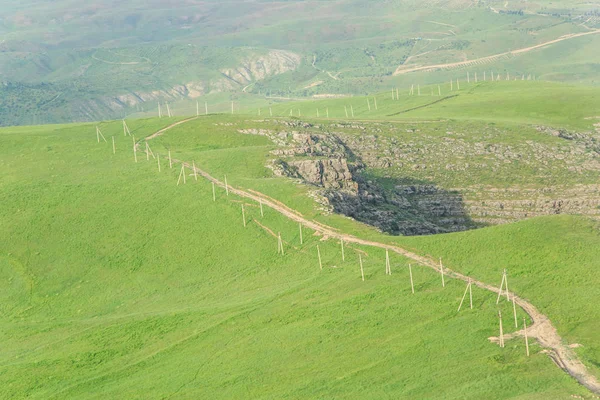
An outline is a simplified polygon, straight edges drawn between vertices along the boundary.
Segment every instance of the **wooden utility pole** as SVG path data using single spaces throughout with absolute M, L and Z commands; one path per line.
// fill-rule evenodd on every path
M 367 99 L 367 103 L 369 112 L 371 111 L 370 101 L 368 97 Z
M 134 159 L 137 164 L 137 151 L 136 147 L 135 138 L 136 137 L 132 136 L 133 145 Z
M 471 72 L 467 71 L 467 82 L 469 85 L 470 81 L 470 73 Z
M 166 105 L 167 107 L 168 117 L 172 117 L 171 111 L 168 102 Z
M 112 142 L 113 154 L 116 154 L 115 140 L 113 135 L 112 139 Z
M 197 99 L 196 104 L 196 116 L 199 116 L 199 103 Z
M 278 237 L 278 253 L 282 253 L 280 254 L 284 255 L 284 250 L 283 243 L 281 238 L 281 234 L 279 232 Z
M 421 95 L 420 86 L 419 84 L 418 86 L 418 96 L 420 96 Z
M 183 166 L 182 164 L 181 169 L 179 172 L 179 176 L 177 178 L 177 186 L 179 186 L 179 184 L 181 181 L 181 177 L 183 174 Z
M 343 261 L 345 261 L 345 254 L 344 247 L 344 243 L 343 239 L 340 239 L 341 248 L 342 260 Z
M 471 286 L 471 281 L 469 280 L 468 282 L 464 293 L 458 308 L 457 312 L 459 312 L 462 306 L 468 292 Z
M 181 167 L 180 173 L 178 177 L 177 186 L 179 186 L 179 185 L 183 176 L 184 180 L 184 185 L 185 183 L 185 175 L 184 166 L 182 163 L 182 169 Z
M 213 200 L 213 202 L 216 202 L 216 197 L 215 184 L 214 182 L 210 182 L 212 183 Z
M 515 328 L 518 328 L 518 323 L 517 319 L 516 306 L 515 296 L 513 295 L 512 301 L 513 305 L 513 311 L 515 326 Z
M 378 110 L 377 101 L 375 96 L 373 100 L 374 100 L 375 109 Z
M 439 84 L 438 86 L 438 96 L 442 97 L 441 96 L 441 88 Z
M 363 265 L 362 258 L 362 256 L 359 252 L 359 259 L 361 274 L 362 279 L 363 283 L 365 281 Z
M 506 295 L 507 301 L 511 302 L 510 301 L 508 285 L 507 271 L 505 268 L 504 272 L 505 278 L 505 285 Z
M 103 142 L 107 142 L 107 141 L 104 136 L 100 130 L 98 126 L 96 126 L 97 140 L 99 144 L 100 142 L 100 138 L 101 138 L 105 141 Z
M 168 153 L 169 161 L 169 168 L 172 168 L 172 163 L 171 152 L 169 149 Z
M 160 156 L 157 152 L 157 159 L 158 171 L 161 172 Z
M 225 175 L 224 179 L 225 183 L 226 195 L 229 196 L 229 189 L 227 181 L 227 177 Z
M 262 217 L 264 217 L 263 207 L 262 200 L 259 199 L 260 210 L 261 216 Z
M 443 268 L 442 259 L 440 258 L 439 260 L 440 270 L 442 281 L 442 286 L 445 287 L 445 281 Z
M 500 347 L 504 348 L 504 339 L 503 332 L 502 317 L 500 309 L 498 312 L 499 318 L 499 326 L 500 338 L 499 336 Z
M 470 277 L 469 280 L 469 287 L 470 305 L 470 309 L 473 309 L 473 304 L 472 287 L 472 283 Z
M 128 136 L 127 135 L 131 136 L 131 133 L 125 120 L 123 118 L 122 122 L 123 124 L 124 136 Z
M 208 105 L 206 101 L 205 104 L 205 115 L 208 115 Z
M 523 318 L 524 330 L 525 339 L 526 347 L 526 353 L 528 357 L 530 356 L 528 340 L 527 327 L 526 322 L 526 318 Z
M 414 286 L 412 270 L 412 267 L 410 263 L 409 265 L 409 271 L 411 287 L 412 294 L 414 294 L 415 293 Z
M 162 114 L 161 109 L 160 102 L 158 102 L 158 114 L 159 118 L 162 118 Z
M 243 226 L 246 227 L 246 223 L 245 212 L 244 204 L 242 203 L 241 207 L 242 213 L 243 222 Z
M 506 296 L 508 301 L 510 301 L 510 299 L 508 289 L 507 276 L 507 272 L 505 268 L 503 271 L 502 279 L 498 294 L 497 300 L 497 304 L 499 304 L 500 297 L 502 296 L 502 290 L 504 286 L 506 290 Z
M 396 88 L 396 100 L 399 100 L 399 90 L 400 89 Z
M 195 181 L 197 181 L 198 180 L 196 167 L 195 165 L 195 161 L 193 161 L 193 170 Z
M 302 227 L 302 223 L 299 223 L 299 230 L 300 240 L 300 244 L 303 245 L 303 236 Z
M 323 269 L 322 264 L 321 255 L 319 245 L 317 245 L 318 260 L 319 262 L 320 270 L 322 270 Z
M 389 255 L 389 252 L 386 248 L 386 273 L 387 275 L 391 275 L 391 267 Z
M 346 118 L 348 118 L 348 115 L 347 108 L 348 107 L 344 106 Z

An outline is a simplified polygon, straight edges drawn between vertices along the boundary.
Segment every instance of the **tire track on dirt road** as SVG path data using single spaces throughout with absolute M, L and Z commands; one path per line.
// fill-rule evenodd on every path
M 417 66 L 410 68 L 403 69 L 407 65 L 400 65 L 392 75 L 395 76 L 412 72 L 423 71 L 430 71 L 447 68 L 458 68 L 470 65 L 474 63 L 489 62 L 505 56 L 512 56 L 528 52 L 537 49 L 566 40 L 589 35 L 600 33 L 600 28 L 592 31 L 564 35 L 556 39 L 552 40 L 536 45 L 524 48 L 488 56 L 470 60 L 452 63 L 430 65 L 424 66 Z
M 528 314 L 533 322 L 528 328 L 528 336 L 537 340 L 557 366 L 577 380 L 582 385 L 595 394 L 600 394 L 600 383 L 597 379 L 578 358 L 574 351 L 565 344 L 548 317 L 540 312 L 532 303 L 510 292 L 509 297 L 514 298 L 516 303 Z M 257 191 L 247 191 L 228 185 L 228 191 L 238 196 L 255 201 L 273 209 L 289 219 L 317 232 L 325 238 L 338 239 L 350 243 L 392 251 L 427 267 L 440 271 L 439 264 L 430 257 L 417 254 L 398 246 L 363 239 L 334 230 L 329 227 L 307 219 L 299 212 L 288 207 L 280 201 L 275 201 L 269 197 Z M 498 294 L 498 288 L 447 268 L 443 269 L 445 276 L 471 283 L 482 289 Z M 145 138 L 136 143 L 136 148 L 140 149 L 139 144 L 144 141 L 148 141 L 160 136 L 174 127 L 199 118 L 193 117 L 170 125 Z M 195 172 L 221 188 L 225 188 L 225 183 L 218 180 L 202 169 L 196 167 Z M 174 159 L 173 163 L 180 163 L 193 171 L 193 166 L 189 163 Z M 516 331 L 512 336 L 524 336 L 524 331 Z

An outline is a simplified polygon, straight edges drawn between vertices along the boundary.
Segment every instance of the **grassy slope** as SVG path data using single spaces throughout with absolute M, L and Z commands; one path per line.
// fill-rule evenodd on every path
M 502 268 L 508 268 L 511 289 L 534 302 L 551 320 L 568 343 L 580 343 L 585 345 L 578 350 L 588 365 L 593 366 L 597 375 L 600 371 L 600 341 L 598 336 L 600 316 L 597 300 L 600 296 L 597 269 L 600 256 L 600 227 L 597 222 L 573 216 L 567 215 L 538 218 L 509 225 L 500 226 L 469 232 L 423 238 L 402 238 L 399 242 L 434 256 L 443 256 L 447 265 L 457 270 L 487 282 L 500 281 Z
M 594 223 L 582 218 L 567 216 L 546 217 L 509 225 L 456 234 L 417 238 L 394 238 L 384 237 L 370 229 L 336 215 L 323 215 L 306 196 L 307 187 L 279 178 L 272 178 L 270 172 L 264 168 L 268 150 L 272 147 L 265 138 L 235 134 L 235 124 L 245 127 L 252 127 L 252 123 L 235 117 L 221 120 L 225 125 L 215 126 L 216 120 L 194 122 L 176 129 L 156 141 L 156 145 L 165 150 L 169 148 L 179 149 L 177 154 L 186 159 L 195 159 L 198 165 L 219 177 L 227 174 L 229 183 L 261 191 L 320 221 L 359 235 L 377 240 L 396 242 L 422 253 L 444 258 L 451 267 L 480 278 L 486 282 L 495 283 L 503 268 L 510 268 L 512 290 L 529 299 L 554 321 L 560 333 L 570 343 L 581 343 L 585 346 L 580 350 L 588 366 L 599 365 L 600 340 L 595 334 L 599 317 L 593 299 L 600 295 L 595 267 L 596 250 L 600 236 Z M 208 131 L 212 133 L 193 134 Z
M 351 106 L 356 120 L 400 120 L 439 119 L 480 120 L 492 122 L 505 122 L 525 124 L 535 124 L 573 129 L 589 130 L 597 120 L 588 118 L 597 116 L 597 110 L 600 105 L 600 91 L 594 87 L 533 81 L 507 81 L 466 83 L 466 73 L 461 72 L 460 91 L 454 82 L 452 92 L 449 82 L 439 86 L 442 96 L 438 96 L 438 85 L 421 86 L 421 97 L 415 84 L 413 96 L 409 95 L 410 86 L 398 88 L 399 100 L 393 100 L 391 91 L 368 97 L 370 101 L 371 111 L 366 97 L 351 97 L 338 99 L 302 101 L 274 106 L 273 111 L 276 116 L 289 116 L 289 111 L 293 110 L 293 116 L 301 115 L 307 118 L 315 118 L 319 108 L 319 116 L 324 119 L 327 108 L 331 118 L 345 119 L 345 106 L 351 119 Z M 378 110 L 375 110 L 373 96 L 377 99 Z
M 382 254 L 366 249 L 367 282 L 359 280 L 356 253 L 348 248 L 346 263 L 341 263 L 337 243 L 321 242 L 326 269 L 319 273 L 314 248 L 318 239 L 305 232 L 306 244 L 299 246 L 296 226 L 268 210 L 262 222 L 291 242 L 284 257 L 275 255 L 275 240 L 254 223 L 241 227 L 239 203 L 219 192 L 215 204 L 206 181 L 176 187 L 177 171 L 166 168 L 159 174 L 154 162 L 133 163 L 129 139 L 123 139 L 119 122 L 102 125 L 105 136 L 117 138 L 117 155 L 111 155 L 110 144 L 95 144 L 93 125 L 3 129 L 0 134 L 1 152 L 0 194 L 3 199 L 0 248 L 2 336 L 4 350 L 0 356 L 1 396 L 38 398 L 163 397 L 244 398 L 380 398 L 385 395 L 395 398 L 466 398 L 554 398 L 586 393 L 540 353 L 526 360 L 522 343 L 512 343 L 503 351 L 485 340 L 496 332 L 494 297 L 475 290 L 476 310 L 455 314 L 455 308 L 464 288 L 461 283 L 451 282 L 442 291 L 437 274 L 427 269 L 415 269 L 418 295 L 410 296 L 404 260 L 393 258 L 394 275 L 385 279 Z M 231 157 L 240 157 L 227 142 L 208 136 L 206 152 L 229 149 Z M 131 121 L 130 128 L 149 133 L 166 121 Z M 260 138 L 251 138 L 246 146 L 265 146 Z M 258 218 L 258 209 L 248 204 L 249 217 Z
M 598 297 L 598 280 L 595 272 L 595 249 L 600 237 L 594 223 L 578 217 L 558 216 L 531 220 L 516 224 L 451 235 L 417 238 L 388 239 L 437 257 L 444 257 L 452 268 L 479 276 L 485 282 L 495 282 L 501 270 L 507 266 L 514 276 L 512 287 L 518 293 L 529 299 L 556 322 L 560 333 L 571 343 L 581 343 L 585 346 L 579 350 L 588 366 L 594 367 L 600 363 L 600 343 L 596 334 L 598 317 L 592 299 Z M 320 221 L 374 239 L 383 238 L 366 227 L 361 228 L 338 215 L 325 216 L 305 197 L 306 187 L 270 177 L 270 172 L 263 167 L 270 145 L 264 138 L 235 135 L 235 126 L 252 127 L 251 122 L 229 117 L 222 122 L 233 124 L 234 128 L 223 126 L 216 128 L 214 120 L 207 123 L 210 128 L 196 128 L 191 124 L 171 132 L 157 141 L 157 145 L 185 149 L 182 154 L 188 158 L 195 158 L 199 165 L 218 176 L 228 174 L 229 180 L 243 187 L 253 188 L 283 201 L 287 204 Z M 539 92 L 521 94 L 524 99 L 537 99 L 530 103 L 531 108 L 539 110 L 545 105 L 544 113 L 533 117 L 530 109 L 517 107 L 505 113 L 505 118 L 530 123 L 540 118 L 554 118 L 570 128 L 589 128 L 590 121 L 581 118 L 592 114 L 597 91 L 574 87 L 574 97 L 567 96 L 566 107 L 573 107 L 569 118 L 558 118 L 560 105 L 551 98 L 563 93 L 557 85 L 529 83 L 534 88 L 541 86 Z M 245 146 L 248 139 L 254 142 L 245 149 L 217 148 L 208 151 L 198 144 L 206 140 L 206 135 L 199 136 L 192 133 L 205 130 L 213 131 L 213 140 L 221 141 L 223 137 Z M 464 101 L 465 106 L 450 109 L 464 117 L 472 105 Z M 507 100 L 518 83 L 511 83 L 504 86 Z M 482 97 L 492 97 L 493 90 L 488 87 Z M 585 102 L 573 101 L 579 96 L 589 96 Z M 539 140 L 554 141 L 554 138 L 541 136 Z M 330 105 L 340 104 L 338 100 L 324 102 Z M 476 97 L 473 103 L 479 104 L 480 99 Z M 544 101 L 549 91 L 553 93 Z M 485 84 L 479 90 L 486 89 Z
M 419 65 L 475 59 L 541 43 L 570 33 L 587 31 L 578 18 L 594 6 L 587 4 L 572 4 L 564 15 L 536 15 L 536 11 L 555 12 L 556 4 L 510 3 L 516 10 L 529 8 L 531 12 L 521 15 L 492 12 L 489 1 L 475 6 L 468 2 L 398 2 L 372 4 L 363 0 L 343 0 L 338 3 L 295 1 L 278 2 L 268 1 L 211 1 L 195 4 L 175 4 L 158 0 L 150 2 L 131 1 L 126 4 L 107 0 L 94 4 L 74 6 L 74 1 L 25 1 L 17 7 L 6 0 L 0 2 L 0 32 L 5 32 L 0 48 L 0 66 L 3 81 L 33 85 L 0 93 L 8 101 L 0 103 L 0 121 L 1 125 L 43 123 L 120 117 L 154 107 L 153 101 L 124 109 L 110 102 L 112 98 L 133 92 L 147 93 L 193 82 L 202 82 L 208 87 L 221 77 L 220 70 L 238 65 L 241 59 L 272 49 L 293 50 L 304 57 L 304 64 L 296 71 L 261 81 L 247 90 L 260 98 L 267 92 L 280 96 L 309 96 L 316 93 L 362 94 L 415 83 L 423 85 L 448 81 L 463 71 L 426 72 L 392 77 L 392 73 L 400 64 Z M 534 74 L 545 79 L 597 84 L 599 56 L 594 52 L 600 42 L 600 34 L 558 44 L 529 53 L 484 64 L 479 68 L 516 74 Z M 45 113 L 35 113 L 41 107 L 46 107 Z M 46 104 L 60 94 L 60 100 Z M 91 100 L 91 110 L 84 107 Z M 310 65 L 317 56 L 315 68 Z M 503 10 L 503 4 L 493 4 Z M 321 80 L 318 86 L 308 87 Z

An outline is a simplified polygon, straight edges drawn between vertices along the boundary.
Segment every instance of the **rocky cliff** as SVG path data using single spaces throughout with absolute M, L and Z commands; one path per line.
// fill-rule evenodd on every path
M 535 216 L 564 213 L 579 214 L 600 218 L 600 170 L 600 157 L 597 147 L 600 132 L 571 132 L 541 127 L 513 132 L 491 125 L 478 125 L 463 132 L 448 124 L 410 126 L 376 123 L 336 123 L 315 125 L 297 120 L 287 121 L 273 121 L 279 129 L 261 129 L 239 130 L 243 133 L 267 135 L 278 146 L 269 165 L 276 174 L 298 179 L 314 187 L 314 196 L 327 210 L 340 213 L 372 225 L 392 234 L 415 235 L 460 231 L 485 225 L 510 222 Z

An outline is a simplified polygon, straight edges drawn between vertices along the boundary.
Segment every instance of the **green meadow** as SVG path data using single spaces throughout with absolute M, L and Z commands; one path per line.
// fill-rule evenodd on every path
M 539 125 L 578 130 L 591 130 L 593 124 L 598 122 L 598 108 L 600 104 L 600 92 L 597 88 L 580 85 L 571 85 L 539 81 L 513 80 L 466 82 L 466 75 L 460 78 L 459 84 L 447 82 L 439 85 L 420 86 L 421 95 L 418 95 L 418 85 L 392 86 L 389 91 L 370 96 L 355 96 L 324 100 L 313 100 L 276 104 L 271 107 L 275 116 L 293 116 L 314 119 L 318 117 L 325 120 L 329 111 L 330 119 L 404 121 L 437 120 L 480 121 L 500 123 Z M 253 108 L 246 112 L 254 112 Z
M 532 247 L 543 237 L 530 233 L 539 221 L 434 238 L 387 238 L 367 227 L 338 216 L 319 215 L 299 184 L 272 176 L 264 166 L 266 154 L 273 147 L 265 138 L 238 134 L 229 124 L 247 123 L 248 117 L 212 116 L 178 126 L 150 143 L 162 162 L 159 174 L 157 161 L 138 152 L 138 163 L 134 163 L 131 138 L 123 136 L 121 121 L 99 124 L 109 143 L 97 143 L 94 124 L 9 128 L 0 130 L 0 196 L 3 200 L 0 248 L 2 337 L 4 351 L 0 355 L 1 398 L 396 398 L 498 398 L 547 399 L 589 394 L 532 344 L 532 356 L 527 358 L 522 340 L 509 341 L 503 350 L 486 339 L 499 331 L 494 294 L 474 289 L 474 308 L 456 312 L 465 284 L 451 279 L 443 289 L 437 272 L 420 266 L 413 267 L 416 293 L 411 295 L 406 259 L 392 255 L 392 276 L 384 275 L 385 253 L 375 248 L 348 246 L 342 262 L 339 244 L 304 231 L 304 243 L 300 245 L 298 226 L 267 207 L 263 218 L 257 206 L 218 189 L 214 203 L 209 182 L 188 176 L 186 184 L 177 186 L 178 167 L 168 168 L 166 152 L 171 149 L 173 158 L 194 161 L 216 177 L 227 174 L 231 185 L 259 190 L 324 222 L 383 240 L 392 240 L 447 259 L 450 266 L 495 283 L 504 262 L 484 263 L 494 256 L 488 246 L 502 228 L 516 238 L 527 233 Z M 530 264 L 526 255 L 509 265 L 511 288 L 546 311 L 571 333 L 565 338 L 584 344 L 581 352 L 586 361 L 598 360 L 589 308 L 578 307 L 597 281 L 590 267 L 594 254 L 570 262 L 551 264 L 545 259 Z M 543 295 L 544 288 L 569 287 L 559 281 L 568 272 L 558 267 L 578 264 L 577 283 L 588 287 L 579 295 Z M 155 119 L 127 121 L 132 132 L 139 139 L 177 120 Z M 573 241 L 585 238 L 590 249 L 598 235 L 588 222 L 575 224 Z M 277 241 L 266 228 L 283 236 L 285 255 L 277 255 Z M 482 253 L 479 258 L 459 253 L 453 242 Z M 506 331 L 511 332 L 511 306 L 503 301 Z M 518 278 L 520 274 L 545 273 L 549 267 L 556 273 L 545 278 Z M 359 251 L 365 261 L 365 283 L 360 280 Z M 241 201 L 246 204 L 248 227 L 242 227 Z M 323 270 L 319 269 L 316 250 L 318 243 L 323 257 Z M 556 250 L 556 257 L 569 258 L 569 252 Z M 459 240 L 467 234 L 475 239 L 464 244 Z M 115 138 L 116 154 L 112 154 L 111 137 Z M 519 263 L 529 266 L 517 274 Z M 548 224 L 566 222 L 550 218 Z

